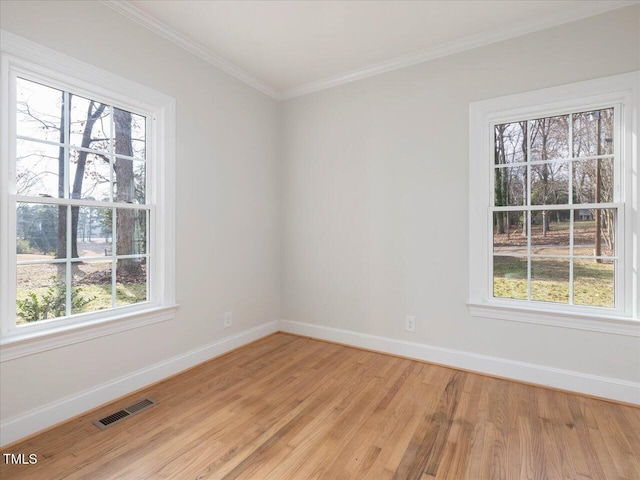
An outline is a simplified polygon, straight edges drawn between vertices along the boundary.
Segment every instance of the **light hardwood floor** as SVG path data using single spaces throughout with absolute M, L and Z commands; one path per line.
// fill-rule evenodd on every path
M 37 465 L 0 466 L 0 479 L 52 480 L 57 479 L 250 479 L 254 480 L 315 479 L 523 479 L 640 479 L 640 409 L 418 362 L 279 333 L 209 362 L 1 451 L 39 455 Z M 159 405 L 101 431 L 90 422 L 149 396 L 159 401 Z

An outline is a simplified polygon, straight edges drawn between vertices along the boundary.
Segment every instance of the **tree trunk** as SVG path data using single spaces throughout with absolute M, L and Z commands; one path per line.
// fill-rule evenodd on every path
M 549 222 L 550 212 L 548 211 L 542 211 L 542 218 L 543 236 L 546 236 L 549 230 Z
M 83 132 L 81 147 L 85 148 L 89 148 L 91 144 L 91 134 L 95 123 L 101 116 L 105 108 L 105 104 L 101 104 L 93 111 L 95 103 L 91 100 L 87 112 L 87 118 Z M 80 199 L 82 194 L 82 187 L 86 165 L 87 151 L 78 151 L 78 157 L 71 195 L 71 199 Z M 72 225 L 71 238 L 72 250 L 71 255 L 73 259 L 78 257 L 77 235 L 79 207 L 71 207 L 72 213 Z
M 134 233 L 135 221 L 135 211 L 130 209 L 118 209 L 116 216 L 116 250 L 118 255 L 127 255 L 136 253 Z M 116 183 L 115 202 L 133 203 L 135 199 L 133 164 L 132 160 L 116 158 L 114 165 Z M 129 156 L 133 155 L 131 136 L 131 126 L 132 120 L 131 113 L 114 108 L 115 138 L 118 154 Z M 117 266 L 118 272 L 126 274 L 138 274 L 141 267 L 139 262 L 133 259 L 119 259 Z

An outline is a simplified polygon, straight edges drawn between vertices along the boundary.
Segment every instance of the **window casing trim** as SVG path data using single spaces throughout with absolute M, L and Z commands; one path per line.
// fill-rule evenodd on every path
M 638 121 L 640 81 L 640 71 L 481 101 L 470 104 L 469 119 L 469 261 L 468 306 L 472 316 L 509 320 L 629 335 L 640 336 L 640 316 L 638 312 L 638 227 L 640 220 L 638 209 Z M 625 221 L 619 225 L 619 234 L 625 245 L 619 252 L 620 262 L 624 262 L 623 277 L 616 278 L 621 283 L 619 308 L 613 309 L 559 305 L 494 298 L 491 292 L 492 281 L 489 277 L 491 272 L 492 234 L 490 226 L 492 171 L 492 126 L 498 123 L 559 114 L 574 110 L 620 104 L 623 124 L 616 147 L 620 160 L 620 191 L 614 193 L 620 201 L 614 204 L 624 212 Z
M 41 347 L 30 350 L 30 345 L 48 345 L 40 340 L 48 336 L 57 340 L 49 343 L 55 348 L 69 343 L 77 343 L 79 337 L 91 338 L 121 331 L 128 321 L 131 327 L 175 317 L 175 293 L 175 99 L 166 95 L 9 33 L 1 29 L 0 80 L 0 96 L 3 107 L 0 113 L 0 156 L 3 166 L 0 170 L 0 232 L 9 232 L 12 219 L 9 198 L 10 173 L 7 165 L 11 157 L 10 146 L 12 133 L 9 101 L 12 76 L 19 75 L 56 87 L 103 100 L 117 107 L 133 110 L 148 115 L 151 135 L 149 147 L 155 149 L 153 162 L 148 164 L 147 181 L 151 187 L 148 192 L 151 215 L 156 217 L 152 224 L 150 254 L 155 260 L 149 279 L 153 293 L 150 301 L 122 309 L 116 308 L 104 311 L 15 328 L 8 328 L 11 322 L 11 275 L 7 273 L 7 265 L 11 265 L 10 256 L 15 250 L 15 240 L 4 233 L 0 239 L 0 263 L 5 270 L 0 277 L 0 362 L 14 357 L 12 352 L 20 352 L 20 356 L 42 351 Z
M 135 313 L 130 312 L 125 315 L 112 315 L 108 318 L 100 320 L 94 318 L 90 321 L 65 326 L 56 324 L 55 328 L 39 332 L 30 332 L 26 334 L 3 339 L 0 351 L 0 363 L 18 358 L 77 343 L 162 322 L 175 318 L 178 305 L 148 309 Z
M 155 107 L 138 101 L 128 102 L 123 101 L 123 97 L 95 88 L 86 89 L 83 84 L 77 87 L 75 79 L 59 80 L 67 76 L 52 71 L 43 76 L 43 70 L 35 66 L 38 72 L 32 72 L 24 61 L 9 56 L 8 78 L 9 90 L 11 99 L 15 97 L 15 82 L 18 77 L 22 78 L 66 91 L 73 89 L 73 94 L 93 98 L 99 98 L 111 105 L 147 116 L 147 158 L 154 158 L 160 148 L 156 148 L 158 118 L 163 115 Z M 6 301 L 7 313 L 0 326 L 3 337 L 26 337 L 31 332 L 36 333 L 74 325 L 82 325 L 96 321 L 104 321 L 110 318 L 157 308 L 163 305 L 156 299 L 155 276 L 151 274 L 148 279 L 149 298 L 145 301 L 137 304 L 47 320 L 42 320 L 26 325 L 17 326 L 9 320 L 15 317 L 15 301 Z M 29 203 L 34 202 L 34 197 L 15 195 L 15 185 L 11 185 L 11 178 L 15 178 L 16 166 L 14 161 L 16 157 L 15 145 L 15 102 L 6 102 L 9 110 L 8 140 L 9 148 L 9 194 L 8 209 L 8 220 L 10 225 L 16 225 L 16 204 L 24 202 Z M 156 170 L 156 162 L 145 160 L 146 174 L 150 187 L 147 191 L 149 201 L 144 204 L 126 204 L 108 201 L 91 201 L 91 206 L 124 209 L 135 209 L 148 211 L 150 215 L 150 230 L 154 231 L 157 217 L 155 211 L 156 188 L 153 181 Z M 10 267 L 7 298 L 14 299 L 16 294 L 15 258 L 9 253 L 7 260 Z M 86 201 L 67 198 L 45 198 L 38 201 L 51 205 L 89 205 Z M 146 254 L 151 272 L 155 270 L 157 250 L 155 238 L 151 235 L 151 246 Z M 8 235 L 8 252 L 15 252 L 15 235 Z M 92 256 L 83 260 L 96 260 Z M 57 146 L 58 142 L 50 142 Z
M 640 322 L 631 318 L 608 315 L 599 315 L 592 312 L 588 313 L 563 312 L 550 309 L 538 310 L 534 308 L 520 308 L 520 306 L 506 305 L 491 305 L 479 303 L 469 302 L 467 304 L 470 314 L 474 317 L 502 320 L 517 322 L 566 328 L 636 337 L 640 337 Z

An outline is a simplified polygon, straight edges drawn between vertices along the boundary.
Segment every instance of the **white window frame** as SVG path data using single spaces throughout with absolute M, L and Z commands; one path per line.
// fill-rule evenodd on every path
M 467 304 L 472 316 L 556 326 L 634 336 L 640 336 L 640 317 L 638 303 L 640 296 L 638 277 L 638 240 L 640 221 L 638 209 L 638 194 L 640 190 L 638 167 L 640 92 L 640 71 L 559 86 L 471 103 L 469 109 L 469 277 Z M 498 123 L 543 117 L 573 111 L 585 111 L 611 105 L 617 105 L 618 116 L 619 142 L 613 147 L 618 162 L 615 166 L 619 190 L 614 192 L 615 204 L 625 219 L 617 225 L 620 248 L 617 252 L 618 260 L 616 271 L 616 308 L 612 309 L 506 299 L 493 298 L 492 259 L 493 253 L 492 226 L 493 178 L 494 174 L 493 151 L 493 126 Z
M 72 58 L 2 30 L 1 34 L 0 74 L 0 219 L 0 362 L 86 340 L 174 318 L 177 307 L 175 291 L 175 99 L 126 79 Z M 16 244 L 15 233 L 16 218 L 11 181 L 15 171 L 15 93 L 15 75 L 78 94 L 147 116 L 147 147 L 149 151 L 146 176 L 147 198 L 151 214 L 149 246 L 149 301 L 139 304 L 15 327 Z

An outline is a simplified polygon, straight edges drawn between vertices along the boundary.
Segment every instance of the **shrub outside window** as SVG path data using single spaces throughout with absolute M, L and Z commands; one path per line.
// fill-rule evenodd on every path
M 0 69 L 0 232 L 0 358 L 1 362 L 65 345 L 175 318 L 175 99 L 123 78 L 3 31 Z
M 16 326 L 147 302 L 149 298 L 148 283 L 148 230 L 151 207 L 146 200 L 146 116 L 36 82 L 17 76 L 15 80 L 16 134 L 15 176 L 9 181 L 15 181 L 16 291 Z

